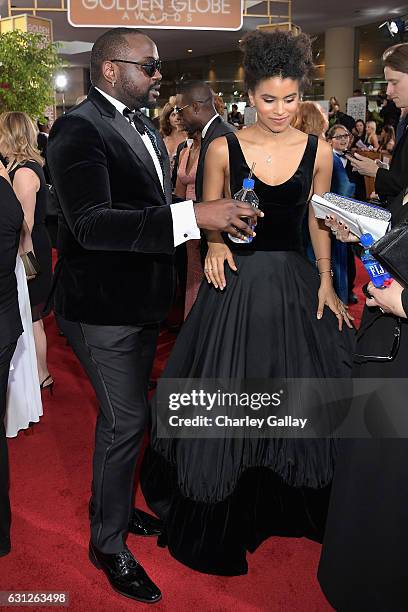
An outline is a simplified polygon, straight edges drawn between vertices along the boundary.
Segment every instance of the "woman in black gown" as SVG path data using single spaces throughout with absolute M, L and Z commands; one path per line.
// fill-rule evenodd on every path
M 341 441 L 318 576 L 324 593 L 332 605 L 343 612 L 402 612 L 408 609 L 408 487 L 407 483 L 408 439 L 398 439 L 398 430 L 393 439 L 387 439 L 383 429 L 375 434 L 385 439 L 347 440 Z M 376 290 L 369 284 L 368 289 L 376 298 L 367 301 L 357 339 L 357 354 L 378 357 L 369 359 L 356 356 L 353 374 L 354 378 L 373 378 L 383 382 L 381 394 L 368 398 L 366 417 L 369 425 L 392 423 L 392 417 L 387 418 L 387 406 L 393 407 L 393 400 L 406 409 L 406 396 L 399 396 L 398 385 L 386 379 L 408 378 L 408 293 L 395 280 L 389 289 Z M 376 189 L 392 214 L 392 226 L 407 218 L 407 205 L 402 205 L 408 184 L 408 138 L 406 129 L 395 150 L 389 171 L 381 170 L 365 160 L 352 163 L 363 173 L 376 177 Z M 383 55 L 385 77 L 388 82 L 387 94 L 400 108 L 408 107 L 408 43 L 389 48 Z M 338 238 L 348 242 L 356 240 L 348 232 L 331 222 Z M 400 329 L 399 347 L 395 341 L 395 329 Z M 377 359 L 393 355 L 392 360 Z M 375 415 L 381 415 L 381 421 L 375 421 Z
M 48 191 L 42 167 L 44 162 L 37 148 L 37 131 L 31 119 L 27 114 L 20 112 L 7 112 L 0 115 L 0 151 L 8 160 L 7 168 L 15 192 L 24 210 L 25 223 L 23 227 L 29 231 L 22 233 L 21 245 L 24 252 L 33 250 L 40 267 L 40 271 L 36 277 L 28 282 L 31 309 L 39 379 L 41 388 L 48 388 L 52 393 L 53 385 L 53 380 L 48 370 L 46 355 L 47 351 L 47 341 L 43 323 L 44 309 L 51 288 L 52 274 L 52 265 L 51 242 L 45 224 L 46 208 Z
M 330 188 L 332 161 L 331 148 L 325 142 L 299 132 L 290 125 L 300 100 L 300 92 L 312 66 L 310 40 L 304 35 L 296 37 L 284 32 L 267 33 L 255 32 L 244 40 L 244 63 L 251 100 L 257 109 L 258 121 L 252 128 L 214 140 L 206 154 L 204 192 L 210 200 L 239 190 L 255 161 L 255 189 L 265 216 L 256 228 L 257 235 L 250 244 L 239 245 L 216 233 L 208 233 L 209 248 L 205 265 L 206 281 L 201 286 L 197 300 L 179 335 L 163 376 L 169 378 L 204 378 L 247 379 L 349 377 L 351 371 L 352 333 L 344 323 L 350 324 L 345 307 L 334 293 L 330 271 L 330 235 L 310 213 L 309 224 L 317 265 L 312 265 L 302 253 L 302 225 L 311 192 L 322 193 Z M 170 553 L 186 565 L 203 572 L 224 575 L 237 575 L 247 573 L 246 550 L 253 551 L 269 535 L 307 536 L 319 540 L 322 535 L 335 455 L 335 445 L 333 439 L 163 439 L 156 436 L 154 409 L 152 439 L 142 467 L 142 486 L 147 502 L 164 520 Z
M 23 221 L 23 212 L 11 186 L 8 174 L 2 162 L 0 160 L 0 557 L 9 553 L 11 548 L 10 537 L 11 513 L 9 495 L 9 465 L 7 443 L 4 421 L 5 417 L 8 381 L 11 361 L 16 347 L 17 341 L 23 330 L 22 323 L 19 310 L 17 284 L 15 273 L 15 268 L 21 228 Z

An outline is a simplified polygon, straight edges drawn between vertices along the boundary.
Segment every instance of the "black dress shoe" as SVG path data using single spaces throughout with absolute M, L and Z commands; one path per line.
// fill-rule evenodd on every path
M 113 589 L 122 595 L 147 604 L 159 602 L 162 597 L 161 592 L 148 576 L 142 567 L 136 560 L 130 551 L 126 547 L 122 552 L 114 554 L 106 554 L 98 550 L 90 542 L 89 549 L 89 559 L 97 569 L 102 569 L 107 577 Z
M 134 508 L 131 517 L 129 524 L 129 532 L 136 535 L 147 536 L 160 536 L 163 530 L 162 523 L 159 519 L 141 510 Z

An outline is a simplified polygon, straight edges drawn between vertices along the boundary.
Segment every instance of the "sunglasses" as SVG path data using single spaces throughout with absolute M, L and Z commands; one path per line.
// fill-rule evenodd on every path
M 150 62 L 139 62 L 121 59 L 112 59 L 108 61 L 119 63 L 124 63 L 133 64 L 138 66 L 142 68 L 148 77 L 153 77 L 156 72 L 157 71 L 161 72 L 162 64 L 160 59 L 155 59 Z
M 196 100 L 192 102 L 181 107 L 177 106 L 175 106 L 173 107 L 173 111 L 177 114 L 178 114 L 182 113 L 184 109 L 192 105 L 194 102 L 197 103 L 203 104 L 209 101 L 212 97 L 213 96 L 209 96 L 207 99 L 203 100 Z
M 186 108 L 191 105 L 189 104 L 187 104 L 182 107 L 174 106 L 173 108 L 173 112 L 177 114 L 181 114 L 185 108 Z

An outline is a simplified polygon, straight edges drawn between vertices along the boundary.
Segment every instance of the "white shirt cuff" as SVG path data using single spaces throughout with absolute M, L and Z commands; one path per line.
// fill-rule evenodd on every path
M 170 205 L 172 217 L 173 225 L 174 246 L 176 247 L 191 239 L 200 239 L 200 231 L 197 225 L 192 200 L 175 203 Z

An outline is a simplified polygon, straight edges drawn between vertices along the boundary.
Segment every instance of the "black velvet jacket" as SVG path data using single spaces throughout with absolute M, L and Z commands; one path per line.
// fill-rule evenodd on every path
M 171 197 L 170 171 L 167 153 L 163 142 L 151 123 L 164 161 L 164 194 L 151 157 L 138 133 L 110 102 L 92 87 L 86 101 L 56 121 L 51 131 L 47 149 L 47 159 L 52 180 L 59 202 L 58 268 L 56 272 L 55 311 L 68 320 L 101 325 L 133 325 L 157 322 L 165 317 L 171 302 L 174 288 L 173 255 L 174 251 L 172 218 L 170 209 Z

